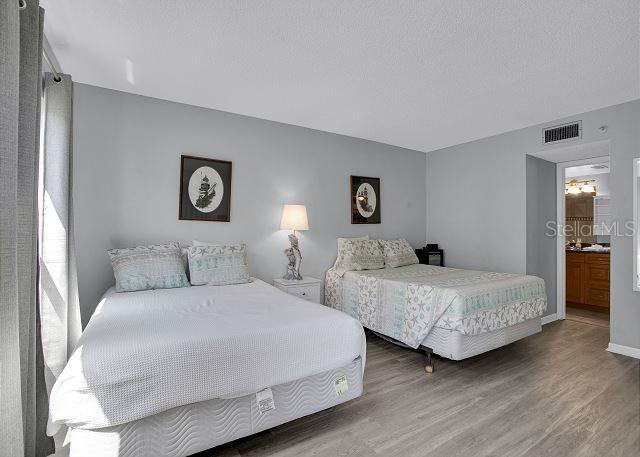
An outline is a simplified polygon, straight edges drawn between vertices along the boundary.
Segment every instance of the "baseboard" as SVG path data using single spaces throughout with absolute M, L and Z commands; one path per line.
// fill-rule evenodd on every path
M 635 358 L 640 359 L 640 348 L 635 348 L 627 346 L 617 344 L 613 343 L 609 343 L 607 350 L 610 352 L 627 356 Z
M 542 317 L 541 320 L 541 325 L 545 325 L 547 324 L 555 321 L 558 320 L 557 313 L 553 313 L 553 314 L 546 316 Z

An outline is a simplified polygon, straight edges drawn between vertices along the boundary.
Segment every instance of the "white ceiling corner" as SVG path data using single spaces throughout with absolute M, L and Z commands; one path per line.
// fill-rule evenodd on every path
M 639 38 L 640 1 L 634 0 L 572 0 L 561 2 L 538 0 L 412 1 L 270 0 L 194 0 L 187 2 L 164 0 L 40 0 L 45 9 L 45 33 L 63 69 L 78 82 L 373 140 L 424 152 L 639 98 L 640 53 Z

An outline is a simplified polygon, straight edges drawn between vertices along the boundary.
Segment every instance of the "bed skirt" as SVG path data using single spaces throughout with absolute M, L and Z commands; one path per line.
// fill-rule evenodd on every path
M 116 457 L 165 456 L 169 457 L 187 456 L 282 424 L 304 416 L 312 414 L 358 397 L 362 394 L 362 361 L 358 357 L 354 362 L 344 367 L 272 387 L 275 409 L 260 414 L 254 394 L 232 399 L 216 399 L 182 406 L 142 419 L 116 426 L 93 430 L 71 429 L 70 457 Z M 336 384 L 336 380 L 344 375 L 347 380 L 347 390 L 344 383 Z

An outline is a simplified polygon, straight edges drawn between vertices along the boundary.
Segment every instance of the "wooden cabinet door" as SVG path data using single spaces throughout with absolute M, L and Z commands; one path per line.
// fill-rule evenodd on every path
M 590 284 L 585 286 L 584 290 L 585 296 L 585 303 L 589 305 L 596 306 L 602 308 L 610 308 L 610 293 L 608 288 L 603 288 L 597 285 L 592 285 Z
M 605 254 L 591 254 L 585 257 L 586 260 L 584 274 L 583 292 L 584 302 L 589 305 L 604 308 L 610 308 L 610 267 L 609 263 L 610 259 L 609 255 Z
M 583 301 L 583 292 L 582 283 L 584 264 L 579 263 L 567 262 L 566 269 L 566 300 L 571 302 L 582 303 Z

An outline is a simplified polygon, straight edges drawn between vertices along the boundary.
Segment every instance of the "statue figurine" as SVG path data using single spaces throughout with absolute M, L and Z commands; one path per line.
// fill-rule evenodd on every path
M 300 273 L 300 266 L 302 258 L 299 248 L 298 242 L 298 238 L 294 234 L 290 234 L 288 237 L 291 244 L 289 248 L 285 249 L 284 253 L 287 257 L 289 262 L 287 266 L 287 272 L 283 279 L 292 280 L 302 280 L 302 277 Z

